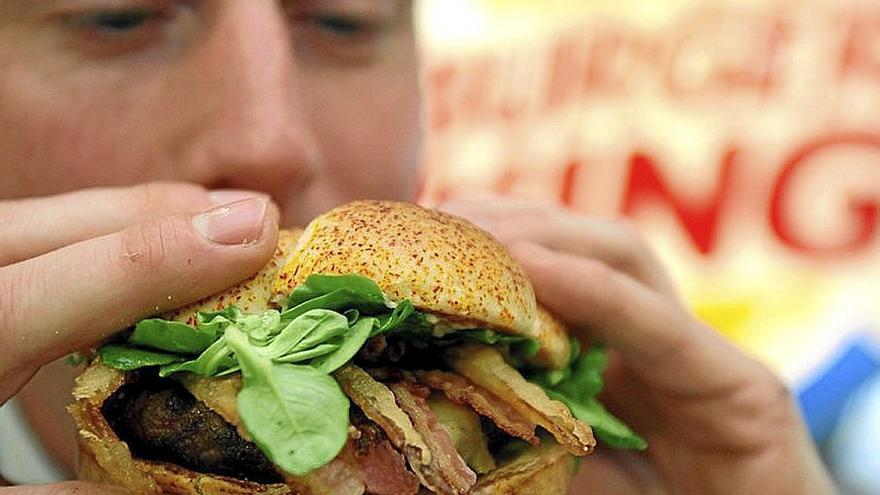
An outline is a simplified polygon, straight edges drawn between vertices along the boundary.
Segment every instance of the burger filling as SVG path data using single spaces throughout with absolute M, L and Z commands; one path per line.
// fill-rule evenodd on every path
M 196 321 L 186 323 L 154 319 L 142 320 L 125 339 L 103 346 L 98 352 L 104 365 L 134 373 L 104 404 L 102 411 L 113 429 L 138 458 L 175 463 L 191 470 L 267 484 L 312 474 L 332 464 L 340 464 L 357 476 L 367 494 L 417 494 L 420 485 L 439 493 L 469 494 L 481 476 L 492 471 L 512 445 L 539 444 L 546 433 L 573 455 L 587 455 L 595 444 L 588 422 L 607 445 L 626 448 L 644 448 L 644 442 L 597 403 L 605 354 L 599 348 L 574 355 L 568 369 L 549 371 L 528 369 L 526 358 L 538 351 L 535 340 L 507 335 L 418 312 L 409 301 L 390 302 L 375 283 L 361 276 L 311 276 L 276 309 L 250 316 L 233 307 L 214 313 L 199 313 Z
M 102 411 L 109 424 L 121 439 L 126 442 L 135 456 L 146 460 L 170 462 L 195 471 L 226 476 L 261 483 L 278 483 L 284 481 L 274 466 L 254 444 L 243 439 L 234 426 L 197 399 L 176 381 L 141 374 L 137 378 L 122 386 L 103 403 Z

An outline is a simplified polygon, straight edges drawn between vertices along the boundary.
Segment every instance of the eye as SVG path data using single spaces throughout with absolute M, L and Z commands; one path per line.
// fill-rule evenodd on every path
M 61 25 L 71 46 L 82 53 L 95 56 L 113 56 L 142 50 L 162 40 L 165 29 L 174 19 L 176 11 L 170 5 L 161 5 L 153 1 L 151 5 L 122 6 L 117 8 L 98 8 L 68 13 L 61 16 Z
M 332 14 L 314 15 L 312 22 L 317 29 L 323 30 L 329 33 L 347 37 L 352 37 L 360 35 L 368 35 L 376 30 L 376 26 L 362 19 L 342 15 Z
M 93 29 L 96 31 L 112 35 L 118 34 L 122 34 L 143 28 L 152 22 L 160 20 L 162 16 L 160 12 L 143 9 L 132 10 L 109 12 L 100 12 L 82 15 L 74 22 L 77 26 L 83 29 Z
M 372 60 L 379 54 L 383 39 L 391 32 L 400 16 L 393 3 L 371 0 L 359 2 L 345 2 L 338 0 L 313 0 L 302 2 L 292 1 L 287 9 L 293 33 L 295 50 L 306 60 L 312 62 L 357 64 L 366 63 Z
M 327 43 L 332 42 L 338 45 L 345 44 L 359 44 L 370 43 L 382 34 L 386 24 L 385 20 L 366 15 L 351 14 L 342 12 L 319 12 L 298 13 L 293 19 L 294 29 L 300 31 L 303 37 L 309 36 L 311 40 Z

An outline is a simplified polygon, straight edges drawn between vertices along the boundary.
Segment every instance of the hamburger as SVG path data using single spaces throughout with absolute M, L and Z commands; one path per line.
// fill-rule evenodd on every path
M 222 494 L 375 494 L 380 495 L 565 493 L 579 457 L 592 453 L 596 445 L 592 429 L 607 446 L 644 449 L 644 442 L 604 409 L 595 399 L 602 386 L 603 350 L 595 346 L 583 352 L 558 320 L 540 307 L 525 273 L 494 238 L 460 218 L 406 203 L 363 201 L 341 206 L 315 219 L 302 231 L 282 231 L 273 257 L 259 273 L 226 291 L 173 312 L 144 320 L 99 348 L 77 381 L 70 411 L 78 427 L 81 457 L 80 478 L 122 486 L 137 493 Z

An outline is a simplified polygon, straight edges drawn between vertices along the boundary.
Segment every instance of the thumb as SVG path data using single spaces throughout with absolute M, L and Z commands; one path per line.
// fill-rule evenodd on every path
M 0 346 L 4 351 L 0 366 L 0 403 L 18 390 L 39 367 L 73 350 L 90 346 L 146 316 L 178 307 L 222 290 L 258 271 L 274 252 L 277 236 L 277 211 L 265 197 L 254 197 L 193 215 L 177 215 L 132 226 L 115 233 L 81 242 L 0 269 Z

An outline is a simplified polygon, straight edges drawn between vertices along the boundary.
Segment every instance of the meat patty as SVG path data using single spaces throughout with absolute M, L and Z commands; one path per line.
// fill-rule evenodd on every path
M 121 387 L 103 403 L 102 412 L 117 435 L 126 442 L 135 456 L 146 460 L 170 462 L 198 472 L 227 476 L 262 483 L 278 483 L 284 481 L 273 465 L 253 443 L 244 440 L 233 425 L 229 424 L 218 414 L 196 399 L 181 385 L 174 380 L 157 378 L 144 378 Z

